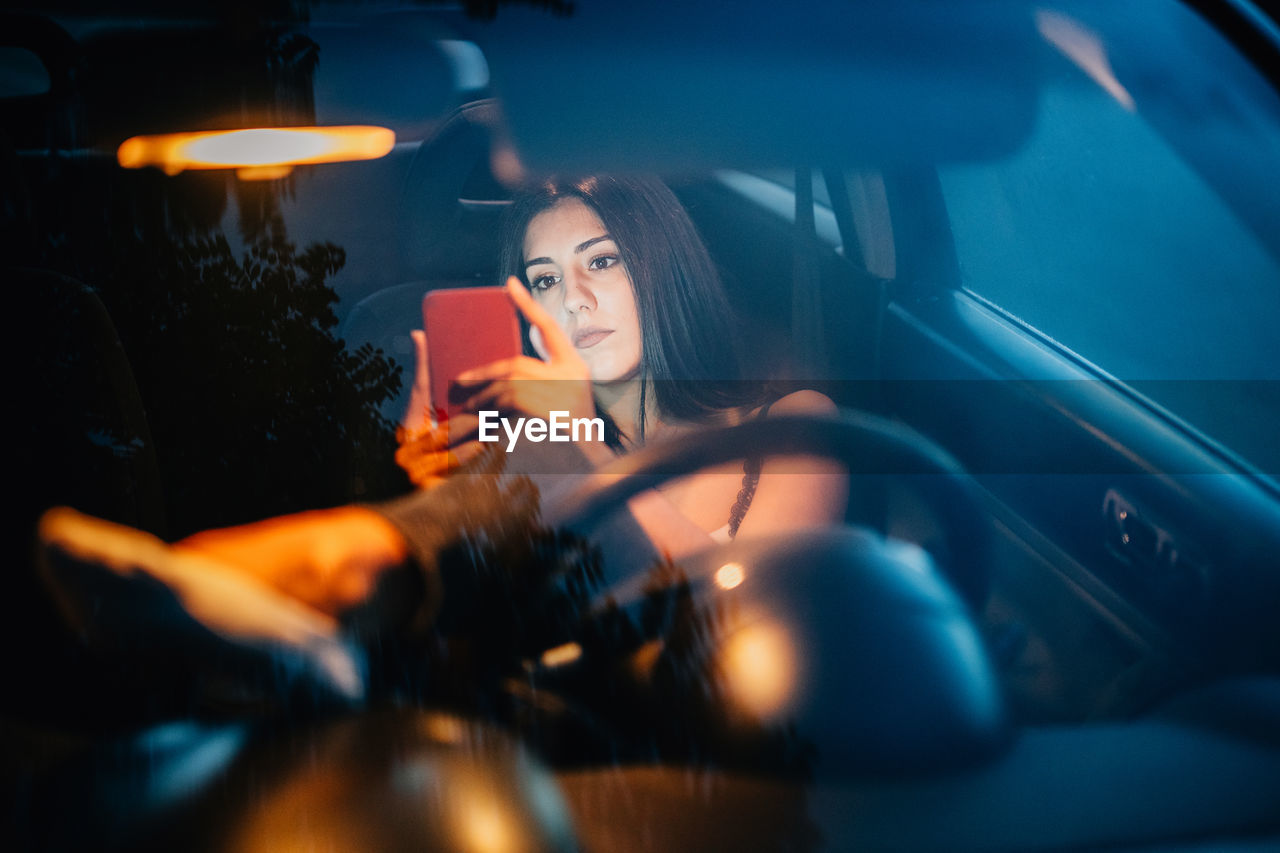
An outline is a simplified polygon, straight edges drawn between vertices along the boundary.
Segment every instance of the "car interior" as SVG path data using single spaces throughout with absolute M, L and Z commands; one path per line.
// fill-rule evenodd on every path
M 734 542 L 688 560 L 667 587 L 718 613 L 729 563 L 759 571 L 749 600 L 789 618 L 817 676 L 790 723 L 687 745 L 683 729 L 622 708 L 629 700 L 659 716 L 660 700 L 634 698 L 593 663 L 531 667 L 494 677 L 508 705 L 365 711 L 320 726 L 271 720 L 266 733 L 226 716 L 176 723 L 164 701 L 96 705 L 95 696 L 156 695 L 148 673 L 93 657 L 65 627 L 29 559 L 20 560 L 5 626 L 20 695 L 2 711 L 10 833 L 20 849 L 143 848 L 273 849 L 300 819 L 312 838 L 393 849 L 415 842 L 444 849 L 966 849 L 1269 850 L 1280 842 L 1280 488 L 1269 457 L 1274 340 L 1243 351 L 1250 371 L 1204 375 L 1106 365 L 1002 293 L 1049 286 L 1025 259 L 1046 251 L 1029 238 L 1000 245 L 1013 163 L 1053 161 L 1035 145 L 1055 130 L 1052 106 L 1103 150 L 1112 118 L 1075 125 L 1085 89 L 1178 153 L 1260 248 L 1259 269 L 1280 263 L 1275 194 L 1260 200 L 1226 159 L 1183 131 L 1179 112 L 1209 85 L 1194 81 L 1134 113 L 1079 55 L 1082 33 L 1115 48 L 1110 69 L 1140 103 L 1162 57 L 1122 53 L 1145 33 L 1132 19 L 1072 4 L 973 24 L 958 3 L 925 25 L 889 10 L 854 41 L 864 59 L 839 79 L 814 82 L 799 95 L 766 89 L 754 69 L 778 58 L 746 22 L 726 23 L 723 70 L 696 75 L 697 15 L 665 54 L 644 49 L 666 20 L 638 21 L 631 40 L 583 48 L 615 108 L 688 130 L 617 128 L 555 103 L 570 68 L 529 73 L 513 47 L 564 24 L 540 8 L 503 7 L 504 31 L 451 14 L 366 13 L 381 31 L 414 32 L 437 51 L 419 72 L 450 80 L 419 93 L 427 113 L 382 161 L 298 167 L 290 177 L 255 183 L 216 173 L 123 173 L 68 116 L 95 116 L 94 59 L 154 41 L 157 30 L 115 22 L 63 26 L 39 15 L 6 14 L 6 43 L 33 52 L 51 72 L 47 92 L 0 99 L 16 130 L 7 136 L 6 282 L 18 293 L 28 359 L 24 435 L 28 488 L 17 534 L 29 544 L 39 512 L 62 503 L 168 537 L 308 506 L 384 499 L 409 489 L 392 464 L 393 427 L 405 407 L 424 292 L 495 283 L 501 218 L 521 177 L 608 164 L 660 173 L 686 208 L 720 270 L 758 377 L 821 389 L 843 410 L 834 422 L 752 423 L 676 447 L 647 447 L 621 460 L 622 486 L 575 496 L 574 514 L 601 518 L 649 482 L 772 446 L 829 454 L 849 467 L 852 489 L 845 527 L 756 542 Z M 287 456 L 256 432 L 314 436 L 261 415 L 267 404 L 242 387 L 289 383 L 233 333 L 288 302 L 227 301 L 226 330 L 170 347 L 165 331 L 177 279 L 195 269 L 207 289 L 258 245 L 253 263 L 288 271 L 244 293 L 319 281 L 335 293 L 296 288 L 318 320 L 267 334 L 266 346 L 314 360 L 316 397 L 358 375 L 360 398 L 308 408 L 334 420 L 310 456 Z M 1235 2 L 1172 9 L 1159 25 L 1248 77 L 1239 88 L 1263 100 L 1254 122 L 1280 140 L 1280 103 L 1271 66 L 1280 50 Z M 509 842 L 488 848 L 449 823 L 475 773 L 521 814 Z M 623 659 L 613 629 L 624 610 L 640 625 L 655 594 L 624 585 L 594 595 L 575 640 Z M 953 27 L 973 36 L 946 60 L 970 72 L 920 94 L 912 71 Z M 443 779 L 428 808 L 388 780 L 410 754 Z M 1129 267 L 1064 297 L 1103 318 Z M 1124 318 L 1101 334 L 1163 347 L 1162 319 Z M 888 73 L 880 32 L 910 31 L 918 52 Z M 353 58 L 367 36 L 316 16 L 307 38 L 333 33 Z M 637 80 L 689 80 L 661 106 L 645 103 Z M 467 41 L 454 27 L 481 43 L 492 81 L 468 78 Z M 146 240 L 177 232 L 175 253 L 130 250 L 129 228 Z M 1142 304 L 1176 300 L 1156 274 L 1140 282 Z M 282 459 L 254 476 L 283 481 L 272 496 L 246 473 L 271 453 Z M 1080 193 L 1100 210 L 1126 204 L 1093 183 Z M 804 24 L 778 21 L 780 42 L 821 27 L 821 14 Z M 1259 433 L 1256 443 L 1200 417 L 1201 410 Z M 203 376 L 198 392 L 166 385 L 184 367 Z M 754 103 L 721 96 L 755 82 L 765 90 Z M 1240 155 L 1241 170 L 1278 165 L 1271 159 Z M 1093 181 L 1086 161 L 1062 185 Z M 1270 305 L 1274 279 L 1249 282 Z M 1065 228 L 1045 242 L 1086 240 Z M 1104 219 L 1084 206 L 1060 216 Z M 171 363 L 194 353 L 213 365 Z M 886 116 L 872 131 L 858 113 Z

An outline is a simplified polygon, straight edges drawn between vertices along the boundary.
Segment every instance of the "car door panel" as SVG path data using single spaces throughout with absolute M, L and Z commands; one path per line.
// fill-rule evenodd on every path
M 1188 664 L 1225 648 L 1241 666 L 1276 661 L 1273 610 L 1278 591 L 1271 555 L 1280 543 L 1280 505 L 1265 479 L 1243 470 L 1118 382 L 1094 375 L 1016 324 L 961 291 L 893 307 L 886 322 L 883 360 L 894 377 L 943 376 L 947 379 L 885 379 L 890 410 L 950 449 L 1003 507 L 1069 559 L 1065 573 L 1085 589 L 1106 590 L 1093 595 L 1092 605 L 1117 610 L 1117 598 L 1161 629 L 1157 635 L 1131 617 L 1122 620 L 1159 643 L 1167 635 Z

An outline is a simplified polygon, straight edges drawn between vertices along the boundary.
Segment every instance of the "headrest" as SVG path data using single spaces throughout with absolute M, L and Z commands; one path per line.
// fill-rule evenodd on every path
M 494 100 L 483 100 L 461 106 L 441 126 L 435 135 L 421 146 L 410 167 L 402 197 L 398 221 L 402 263 L 400 280 L 477 279 L 482 283 L 494 283 L 498 253 L 499 225 L 503 212 L 510 202 L 510 193 L 494 178 L 491 168 L 491 141 L 498 111 Z

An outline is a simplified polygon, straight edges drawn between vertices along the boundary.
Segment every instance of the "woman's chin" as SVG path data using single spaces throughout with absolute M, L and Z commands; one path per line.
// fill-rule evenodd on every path
M 599 387 L 619 386 L 636 381 L 640 374 L 639 364 L 621 367 L 611 362 L 601 361 L 600 363 L 588 363 L 592 383 Z

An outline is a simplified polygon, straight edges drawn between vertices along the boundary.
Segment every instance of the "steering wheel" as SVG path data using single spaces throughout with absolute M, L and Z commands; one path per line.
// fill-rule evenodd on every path
M 709 466 L 739 459 L 783 455 L 814 455 L 842 462 L 851 477 L 851 490 L 858 487 L 858 477 L 906 479 L 936 518 L 942 532 L 942 546 L 931 553 L 950 582 L 971 607 L 980 608 L 988 589 L 987 540 L 985 519 L 979 509 L 971 481 L 958 462 L 934 442 L 902 424 L 862 412 L 844 411 L 834 417 L 778 416 L 729 427 L 706 429 L 676 442 L 647 445 L 599 470 L 606 477 L 594 478 L 567 494 L 557 508 L 559 517 L 588 527 L 618 508 L 636 494 Z M 882 520 L 854 519 L 885 533 Z
M 118 797 L 82 796 L 79 800 L 104 803 L 57 837 L 69 847 L 93 841 L 141 838 L 157 848 L 189 846 L 193 837 L 212 849 L 267 849 L 287 831 L 306 838 L 351 839 L 358 848 L 436 844 L 463 850 L 467 825 L 458 829 L 438 817 L 478 813 L 470 796 L 480 790 L 522 838 L 535 839 L 542 849 L 569 849 L 573 843 L 563 805 L 547 795 L 553 783 L 515 744 L 480 724 L 438 715 L 383 712 L 325 722 L 293 732 L 273 730 L 246 753 L 239 749 L 249 734 L 242 726 L 156 731 L 125 751 L 117 746 L 93 753 L 59 778 L 74 790 L 86 782 L 96 792 L 106 779 L 135 806 L 137 820 L 121 820 Z M 762 650 L 757 639 L 776 639 L 771 626 L 784 626 L 798 664 L 786 670 L 814 676 L 794 686 L 785 729 L 820 756 L 826 774 L 928 770 L 974 764 L 996 754 L 1008 738 L 997 683 L 987 672 L 973 628 L 954 596 L 933 597 L 929 580 L 905 590 L 875 581 L 899 572 L 891 549 L 880 548 L 852 536 L 824 552 L 804 552 L 819 540 L 798 536 L 793 551 L 773 551 L 787 572 L 761 578 L 760 599 L 768 603 L 771 621 L 754 637 L 729 614 L 713 627 L 729 691 L 734 689 L 736 649 Z M 643 489 L 712 464 L 753 456 L 808 454 L 839 460 L 852 476 L 907 477 L 939 520 L 951 558 L 943 568 L 972 608 L 986 589 L 984 524 L 961 466 L 933 443 L 905 427 L 870 415 L 846 412 L 835 418 L 779 417 L 703 432 L 677 444 L 644 447 L 604 469 L 623 478 L 580 486 L 559 504 L 561 516 L 592 524 Z M 803 607 L 838 609 L 839 618 L 806 618 Z M 739 742 L 749 755 L 774 742 L 748 736 Z M 155 818 L 177 802 L 186 810 L 180 821 Z M 853 555 L 869 580 L 857 580 L 844 558 Z M 652 719 L 683 721 L 677 704 Z M 46 797 L 48 809 L 61 808 L 66 796 Z M 750 670 L 758 676 L 761 657 L 754 653 Z M 60 825 L 41 813 L 41 825 Z

